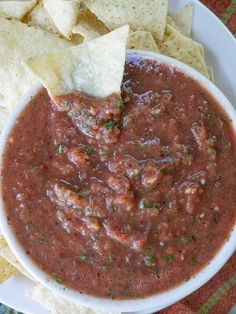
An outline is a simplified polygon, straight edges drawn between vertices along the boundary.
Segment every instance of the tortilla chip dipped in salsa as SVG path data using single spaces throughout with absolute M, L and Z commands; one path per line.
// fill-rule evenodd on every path
M 129 26 L 124 26 L 116 30 L 96 39 L 77 46 L 51 53 L 31 58 L 25 62 L 28 67 L 42 82 L 47 89 L 50 96 L 62 111 L 68 111 L 70 116 L 76 119 L 80 128 L 84 133 L 97 138 L 103 138 L 104 132 L 107 134 L 106 139 L 107 143 L 115 142 L 119 133 L 117 126 L 123 107 L 120 92 L 120 88 L 123 76 L 125 60 L 126 46 L 126 42 L 129 31 Z M 102 98 L 109 97 L 103 106 L 89 106 L 94 97 L 101 98 L 101 103 L 103 103 Z M 88 117 L 91 114 L 98 117 L 95 126 Z

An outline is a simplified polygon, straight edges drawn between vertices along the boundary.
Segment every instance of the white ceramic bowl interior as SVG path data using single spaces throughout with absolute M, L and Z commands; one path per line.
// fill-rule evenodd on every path
M 76 303 L 99 310 L 129 312 L 144 311 L 153 308 L 159 310 L 168 306 L 178 301 L 196 290 L 203 285 L 216 274 L 227 261 L 234 252 L 236 248 L 236 223 L 229 238 L 208 265 L 187 282 L 185 282 L 167 291 L 141 299 L 129 300 L 114 300 L 99 298 L 84 294 L 78 292 L 58 284 L 40 269 L 23 250 L 14 234 L 8 224 L 4 209 L 2 198 L 0 196 L 0 227 L 11 249 L 22 264 L 40 283 L 60 295 Z M 232 126 L 236 132 L 236 111 L 228 100 L 217 87 L 202 75 L 190 67 L 171 58 L 151 52 L 134 50 L 126 52 L 128 56 L 133 55 L 148 59 L 152 59 L 178 69 L 199 82 L 218 102 L 232 120 Z M 24 108 L 43 86 L 39 83 L 36 83 L 16 106 L 15 110 L 11 113 L 0 139 L 0 156 L 2 156 L 7 138 L 18 116 Z

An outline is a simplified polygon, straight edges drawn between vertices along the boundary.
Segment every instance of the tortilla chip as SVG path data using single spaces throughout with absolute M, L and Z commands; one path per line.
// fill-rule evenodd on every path
M 85 22 L 82 21 L 74 27 L 73 32 L 73 33 L 78 34 L 79 34 L 84 37 L 84 41 L 87 41 L 95 39 L 101 36 L 101 34 L 89 24 Z
M 52 98 L 56 96 L 64 95 L 74 91 L 81 91 L 95 97 L 105 97 L 115 93 L 119 93 L 123 75 L 125 60 L 126 44 L 129 28 L 127 25 L 98 38 L 80 45 L 61 50 L 55 53 L 51 53 L 31 58 L 25 62 L 28 67 L 42 82 L 47 89 L 49 94 Z
M 0 256 L 0 283 L 4 282 L 5 281 L 16 274 L 17 274 L 17 269 L 7 262 L 8 261 Z M 7 243 L 2 235 L 1 237 L 0 235 L 0 248 L 1 250 L 6 248 L 7 247 Z
M 0 256 L 13 266 L 24 275 L 31 280 L 35 281 L 35 280 L 31 274 L 25 269 L 17 259 L 15 255 L 12 252 L 8 246 L 5 247 L 0 249 Z
M 8 246 L 6 241 L 4 237 L 2 236 L 0 236 L 0 249 L 4 248 Z
M 137 31 L 131 33 L 128 38 L 127 47 L 129 49 L 134 49 L 145 50 L 150 51 L 159 52 L 158 48 L 155 41 L 154 40 L 152 34 L 149 32 L 141 31 Z
M 8 117 L 8 110 L 6 108 L 0 107 L 0 135 L 4 127 Z M 0 230 L 0 236 L 2 235 L 1 228 Z
M 202 45 L 199 43 L 197 43 L 198 49 L 200 54 L 203 59 L 205 59 L 205 54 L 203 45 Z
M 155 38 L 162 40 L 164 34 L 166 23 L 168 0 L 148 0 L 144 1 L 130 0 L 129 1 L 125 0 L 85 0 L 85 3 L 92 12 L 107 26 L 109 30 L 113 30 L 128 23 L 133 31 L 138 31 L 138 30 L 151 32 Z
M 87 9 L 86 8 L 79 18 L 78 23 L 73 29 L 73 33 L 79 34 L 83 36 L 85 41 L 92 40 L 96 38 L 109 32 L 109 31 L 103 23 L 97 19 L 97 18 L 92 12 Z
M 43 0 L 44 6 L 50 16 L 55 24 L 60 33 L 67 38 L 70 39 L 72 35 L 72 32 L 73 28 L 76 24 L 80 11 L 80 5 L 81 5 L 79 1 L 69 0 L 71 1 L 65 0 Z
M 213 67 L 208 66 L 207 69 L 209 77 L 212 82 L 214 82 L 214 71 Z
M 17 274 L 17 269 L 10 264 L 4 259 L 0 257 L 0 284 L 2 283 L 11 277 Z
M 185 36 L 190 37 L 191 33 L 192 23 L 193 14 L 194 6 L 191 4 L 187 4 L 180 10 L 167 18 L 167 23 Z
M 67 300 L 47 289 L 39 285 L 36 285 L 31 289 L 27 291 L 26 296 L 35 301 L 39 303 L 53 314 L 79 314 L 77 313 L 84 314 L 122 314 L 119 312 L 104 312 L 96 310 L 91 309 L 86 307 L 75 304 Z
M 57 28 L 52 19 L 48 13 L 48 12 L 44 7 L 42 1 L 40 1 L 37 6 L 34 7 L 27 15 L 24 20 L 24 22 L 28 24 L 28 25 L 35 26 L 39 27 L 46 31 L 59 35 L 60 34 Z
M 162 54 L 169 56 L 189 65 L 204 75 L 208 78 L 208 73 L 206 65 L 204 60 L 200 52 L 199 44 L 191 39 L 183 35 L 172 27 L 167 25 L 164 37 L 162 42 L 159 41 L 157 44 L 159 49 Z
M 15 0 L 10 0 L 6 1 L 2 0 L 0 2 L 0 15 L 6 17 L 8 17 L 20 20 L 25 16 L 25 14 L 33 8 L 37 1 L 38 0 L 30 0 L 26 1 L 22 0 L 14 1 Z
M 50 51 L 71 46 L 71 43 L 68 42 L 42 30 L 27 26 L 27 25 L 17 21 L 10 21 L 4 18 L 0 18 L 0 79 L 1 83 L 0 96 L 0 107 L 5 108 L 8 112 L 14 108 L 17 103 L 22 97 L 37 80 L 25 67 L 22 63 L 23 60 L 31 57 L 39 53 L 46 53 Z

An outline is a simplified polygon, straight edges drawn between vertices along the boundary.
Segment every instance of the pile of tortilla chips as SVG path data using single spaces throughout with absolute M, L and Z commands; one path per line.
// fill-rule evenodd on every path
M 96 51 L 96 47 L 101 45 L 97 52 L 101 54 L 100 65 L 106 63 L 114 68 L 117 62 L 117 55 L 121 56 L 122 52 L 118 50 L 108 51 L 108 41 L 113 39 L 115 48 L 126 41 L 128 29 L 120 26 L 128 24 L 130 28 L 126 48 L 154 51 L 177 59 L 191 66 L 213 81 L 213 69 L 207 66 L 204 59 L 204 49 L 202 45 L 190 38 L 194 5 L 187 5 L 173 15 L 168 15 L 168 0 L 38 0 L 27 0 L 9 1 L 1 0 L 0 5 L 0 79 L 1 83 L 0 96 L 0 133 L 9 114 L 14 108 L 16 104 L 29 89 L 40 78 L 48 89 L 51 96 L 57 95 L 58 80 L 63 81 L 64 70 L 70 70 L 66 60 L 71 57 L 73 67 L 80 71 L 84 64 L 90 69 L 82 80 L 75 80 L 72 76 L 70 81 L 78 88 L 96 96 L 104 96 L 118 89 L 122 78 L 120 69 L 123 64 L 123 56 L 119 60 L 119 67 L 111 79 L 114 84 L 107 85 L 106 79 L 99 85 L 95 78 L 91 83 L 90 70 L 99 71 Z M 0 284 L 19 272 L 35 282 L 35 287 L 27 292 L 27 296 L 37 301 L 53 313 L 95 313 L 95 311 L 80 306 L 63 299 L 40 285 L 36 281 L 19 262 L 11 251 L 3 237 L 0 237 Z M 85 57 L 83 65 L 78 62 L 78 57 L 86 50 L 91 52 L 89 61 Z M 71 91 L 71 84 L 67 86 L 59 85 L 60 90 Z M 111 33 L 104 38 L 100 37 L 120 27 L 115 37 Z M 55 66 L 57 70 L 56 85 L 50 79 L 55 73 Z M 108 77 L 111 72 L 108 67 L 101 75 Z M 82 46 L 77 45 L 85 42 Z M 89 41 L 99 38 L 93 42 Z

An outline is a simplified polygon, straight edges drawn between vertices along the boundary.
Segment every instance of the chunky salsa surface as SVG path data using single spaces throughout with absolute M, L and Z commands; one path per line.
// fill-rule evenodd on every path
M 150 60 L 131 58 L 127 60 L 122 87 L 122 101 L 118 95 L 113 95 L 107 99 L 97 100 L 84 94 L 76 93 L 58 98 L 59 107 L 52 103 L 45 89 L 41 90 L 20 115 L 9 137 L 3 158 L 2 179 L 2 190 L 9 222 L 25 250 L 37 264 L 60 284 L 97 296 L 111 298 L 139 298 L 165 290 L 189 279 L 207 263 L 228 238 L 236 217 L 236 197 L 235 188 L 236 166 L 235 136 L 229 119 L 216 102 L 199 84 L 182 73 Z

